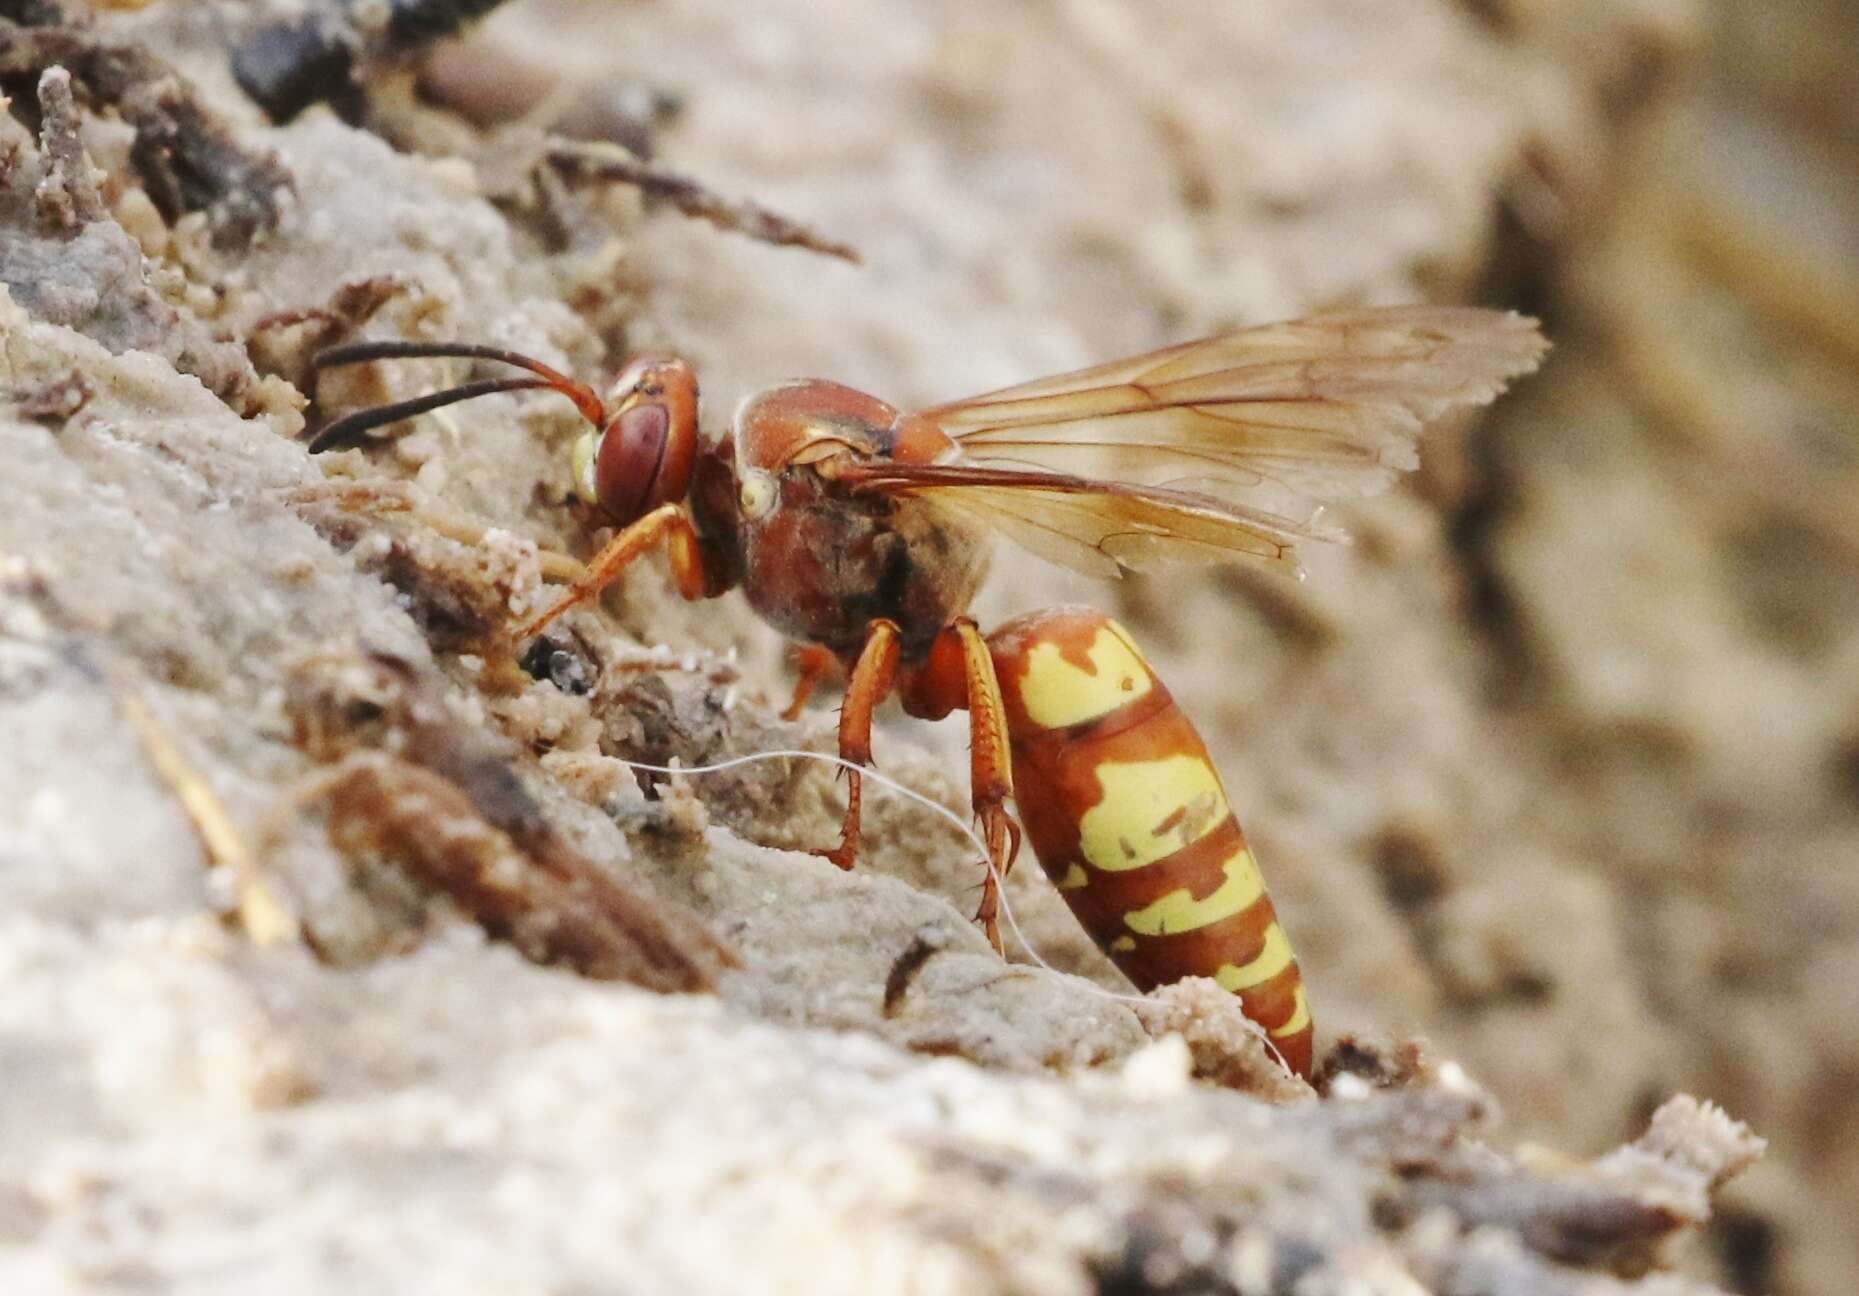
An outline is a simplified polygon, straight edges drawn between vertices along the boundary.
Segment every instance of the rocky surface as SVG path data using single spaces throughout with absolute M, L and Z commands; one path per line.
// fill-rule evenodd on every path
M 566 98 L 676 107 L 648 133 L 663 160 L 857 246 L 863 268 L 749 242 L 612 191 L 533 180 L 524 125 L 482 136 L 384 74 L 368 122 L 418 158 L 318 111 L 272 130 L 233 91 L 223 53 L 242 19 L 214 6 L 160 6 L 109 25 L 181 67 L 242 140 L 292 177 L 276 232 L 241 250 L 143 200 L 116 115 L 95 104 L 83 126 L 102 205 L 47 224 L 38 113 L 8 127 L 4 251 L 173 316 L 155 348 L 30 294 L 44 272 L 7 272 L 0 439 L 0 965 L 0 1267 L 16 1290 L 711 1290 L 1572 1292 L 1838 1289 L 1859 1163 L 1852 1132 L 1852 673 L 1849 319 L 1839 263 L 1840 205 L 1812 175 L 1814 79 L 1763 82 L 1766 116 L 1662 76 L 1740 38 L 1686 4 L 1266 4 L 1213 22 L 1200 5 L 800 6 L 752 13 L 723 3 L 509 6 L 449 57 L 516 59 L 560 75 Z M 830 708 L 785 725 L 782 646 L 736 599 L 681 605 L 654 564 L 572 626 L 538 680 L 511 676 L 493 632 L 543 598 L 544 567 L 591 544 L 564 500 L 573 411 L 551 397 L 498 397 L 423 420 L 387 443 L 312 461 L 300 449 L 305 397 L 342 410 L 446 382 L 440 365 L 401 363 L 310 381 L 307 353 L 356 334 L 490 341 L 593 376 L 633 348 L 672 346 L 698 363 L 713 428 L 746 390 L 789 374 L 826 374 L 910 405 L 1322 304 L 1486 293 L 1548 312 L 1558 356 L 1485 427 L 1437 431 L 1418 485 L 1351 511 L 1356 546 L 1311 555 L 1305 584 L 1242 571 L 1097 586 L 1016 559 L 1001 562 L 983 617 L 1084 597 L 1128 619 L 1219 757 L 1313 986 L 1320 1042 L 1426 1033 L 1434 1052 L 1354 1042 L 1333 1056 L 1320 1099 L 1277 1076 L 1225 998 L 1183 985 L 1138 1005 L 1031 868 L 1008 891 L 1025 935 L 1053 971 L 997 960 L 964 920 L 978 868 L 964 837 L 920 805 L 872 788 L 866 865 L 845 875 L 803 851 L 831 838 L 838 801 L 830 769 L 789 760 L 646 785 L 623 765 L 831 746 Z M 718 992 L 667 996 L 527 962 L 427 885 L 450 858 L 313 789 L 325 752 L 304 740 L 304 679 L 386 660 L 411 673 L 438 722 L 481 737 L 505 802 L 390 731 L 373 746 L 470 831 L 543 859 L 541 829 L 664 916 Z M 880 767 L 910 787 L 959 806 L 962 732 L 900 721 L 879 736 Z M 206 853 L 143 713 L 257 854 L 262 893 L 290 922 L 266 927 L 237 859 Z M 1720 1099 L 1776 1143 L 1710 1225 L 1709 1195 L 1759 1143 L 1681 1088 Z M 1778 221 L 1824 231 L 1823 245 L 1767 237 Z M 1752 197 L 1800 195 L 1780 217 Z

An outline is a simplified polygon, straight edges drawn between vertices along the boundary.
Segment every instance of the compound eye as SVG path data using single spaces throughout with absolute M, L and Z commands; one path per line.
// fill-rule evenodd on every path
M 772 510 L 776 502 L 777 492 L 775 481 L 768 473 L 757 470 L 751 470 L 744 475 L 741 486 L 739 499 L 741 510 L 746 517 L 752 520 L 760 519 Z
M 643 515 L 654 503 L 659 480 L 669 442 L 669 415 L 662 403 L 636 404 L 623 411 L 601 436 L 594 465 L 599 505 L 610 518 L 623 525 Z M 676 485 L 681 495 L 683 487 L 682 481 Z

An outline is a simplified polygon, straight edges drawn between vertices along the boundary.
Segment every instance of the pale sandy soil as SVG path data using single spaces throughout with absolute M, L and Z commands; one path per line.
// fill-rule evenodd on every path
M 757 244 L 613 193 L 543 213 L 521 201 L 520 138 L 485 139 L 387 90 L 378 130 L 448 156 L 411 157 L 320 112 L 271 130 L 230 84 L 214 43 L 240 13 L 171 3 L 116 22 L 178 61 L 249 144 L 274 151 L 296 184 L 280 228 L 248 251 L 211 248 L 197 216 L 168 226 L 146 206 L 107 111 L 86 136 L 113 216 L 86 227 L 118 276 L 149 274 L 166 350 L 82 295 L 5 313 L 0 503 L 0 1026 L 0 1270 L 6 1290 L 1614 1292 L 1658 1260 L 1650 1290 L 1841 1291 L 1859 1194 L 1855 694 L 1851 229 L 1810 143 L 1845 130 L 1810 74 L 1735 55 L 1760 41 L 1729 15 L 1672 4 L 1266 3 L 1212 17 L 1202 6 L 511 4 L 476 46 L 558 70 L 571 97 L 646 87 L 676 99 L 660 158 L 857 245 L 863 267 Z M 850 875 L 801 852 L 831 839 L 839 795 L 823 768 L 762 766 L 646 795 L 616 758 L 700 760 L 783 746 L 831 747 L 831 701 L 788 726 L 781 644 L 736 598 L 682 605 L 656 562 L 573 626 L 588 693 L 484 687 L 483 631 L 542 599 L 537 548 L 588 550 L 563 498 L 573 413 L 547 398 L 493 398 L 420 423 L 389 446 L 312 461 L 300 445 L 304 336 L 265 317 L 335 303 L 343 284 L 392 279 L 366 333 L 506 344 L 591 376 L 649 345 L 697 363 L 713 430 L 743 394 L 779 377 L 817 373 L 919 404 L 1230 326 L 1347 302 L 1483 299 L 1543 312 L 1558 353 L 1483 425 L 1438 429 L 1417 483 L 1349 512 L 1356 545 L 1308 555 L 1309 580 L 1213 573 L 1097 585 L 1003 553 L 982 617 L 1085 598 L 1128 620 L 1218 756 L 1310 979 L 1323 1051 L 1344 1031 L 1426 1040 L 1454 1065 L 1373 1096 L 1352 1079 L 1320 1102 L 1274 1083 L 1225 1002 L 1186 991 L 1139 1014 L 1034 868 L 1009 888 L 1027 937 L 1062 976 L 1000 963 L 964 920 L 977 874 L 960 836 L 921 808 L 875 791 L 867 861 Z M 346 686 L 361 650 L 409 662 L 435 712 L 515 773 L 568 850 L 693 911 L 740 959 L 711 996 L 661 995 L 526 962 L 386 861 L 338 855 L 321 805 L 279 809 L 318 767 L 301 742 L 304 679 Z M 308 939 L 259 947 L 215 918 L 237 888 L 202 868 L 201 841 L 128 720 L 140 697 L 247 833 L 283 823 L 265 875 Z M 891 717 L 878 741 L 884 771 L 959 806 L 964 733 Z M 403 514 L 358 515 L 304 495 L 326 476 L 408 479 L 423 502 L 494 532 L 468 547 Z M 1697 1239 L 1710 1184 L 1746 1162 L 1748 1138 L 1681 1100 L 1636 1150 L 1598 1161 L 1678 1091 L 1720 1101 L 1773 1143 Z M 341 408 L 430 387 L 430 367 L 322 387 Z M 46 250 L 32 185 L 10 199 L 8 265 Z M 21 399 L 76 371 L 91 391 L 75 414 L 28 417 Z M 940 950 L 887 1006 L 886 977 L 920 939 Z M 54 238 L 49 264 L 99 265 Z

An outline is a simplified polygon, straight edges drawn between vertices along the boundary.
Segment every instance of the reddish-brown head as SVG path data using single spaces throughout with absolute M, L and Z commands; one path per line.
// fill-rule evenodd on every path
M 663 504 L 683 499 L 688 489 L 698 445 L 698 395 L 695 374 L 686 362 L 675 357 L 649 356 L 635 359 L 617 376 L 604 401 L 608 413 L 605 425 L 584 435 L 574 449 L 574 469 L 576 490 L 618 525 L 626 525 Z

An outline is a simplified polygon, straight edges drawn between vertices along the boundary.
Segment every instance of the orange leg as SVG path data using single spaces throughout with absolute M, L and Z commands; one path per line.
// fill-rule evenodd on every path
M 880 618 L 869 623 L 865 643 L 849 679 L 840 713 L 839 755 L 859 767 L 870 763 L 871 755 L 871 729 L 873 712 L 891 690 L 899 655 L 899 627 L 893 622 Z M 847 768 L 848 800 L 839 846 L 817 852 L 844 870 L 852 868 L 858 852 L 862 779 L 856 768 Z
M 906 705 L 911 713 L 935 720 L 962 705 L 969 711 L 971 734 L 971 801 L 991 863 L 975 918 L 997 951 L 1003 950 L 998 928 L 1000 884 L 1011 867 L 1020 847 L 1020 830 L 1003 807 L 1013 793 L 1011 755 L 1005 711 L 989 648 L 972 620 L 965 617 L 951 623 L 933 645 L 927 660 L 907 684 Z
M 592 560 L 585 575 L 573 583 L 567 594 L 516 632 L 515 638 L 519 643 L 531 639 L 567 610 L 591 597 L 617 578 L 625 568 L 662 539 L 666 542 L 672 569 L 682 596 L 693 601 L 704 598 L 710 587 L 702 561 L 698 538 L 684 505 L 670 502 L 650 512 L 619 531 Z
M 1021 832 L 1003 807 L 1012 794 L 1011 757 L 1004 706 L 989 650 L 973 621 L 963 618 L 952 627 L 961 644 L 971 730 L 971 802 L 986 844 L 991 865 L 975 917 L 998 953 L 1003 950 L 998 928 L 999 889 L 1018 852 Z
M 838 659 L 830 650 L 818 645 L 804 645 L 797 649 L 795 655 L 799 674 L 790 703 L 781 714 L 782 720 L 793 721 L 798 718 L 821 680 L 831 673 L 838 663 Z

